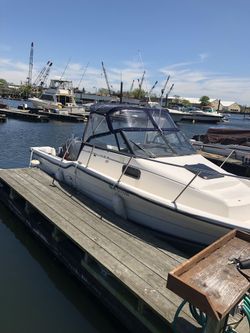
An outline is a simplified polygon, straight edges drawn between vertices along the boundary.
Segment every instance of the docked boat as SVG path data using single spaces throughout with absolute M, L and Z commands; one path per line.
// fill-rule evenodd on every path
M 224 234 L 230 229 L 237 228 L 248 232 L 250 228 L 250 181 L 246 179 L 240 179 L 228 173 L 198 154 L 173 121 L 167 110 L 154 108 L 145 108 L 120 104 L 121 105 L 95 105 L 91 108 L 89 119 L 84 131 L 82 139 L 70 138 L 65 145 L 58 150 L 53 147 L 31 147 L 31 164 L 40 168 L 56 179 L 73 187 L 112 210 L 122 217 L 163 233 L 197 243 L 208 244 Z
M 85 114 L 85 109 L 82 107 L 76 104 L 73 90 L 72 81 L 62 80 L 51 80 L 49 88 L 45 90 L 40 97 L 41 98 L 33 97 L 28 99 L 33 105 L 34 108 L 43 109 L 51 112 L 55 112 L 61 114 Z
M 200 122 L 213 123 L 217 123 L 223 120 L 224 119 L 224 115 L 215 111 L 208 111 L 199 109 L 197 108 L 191 107 L 185 109 L 186 113 L 183 117 L 182 120 L 185 121 Z
M 184 111 L 174 109 L 170 108 L 165 108 L 169 113 L 174 121 L 175 122 L 180 122 L 184 117 L 184 116 L 188 115 L 188 113 Z M 162 109 L 162 107 L 160 103 L 156 102 L 147 102 L 146 106 L 147 105 L 152 108 L 155 108 Z
M 227 157 L 228 156 L 240 161 L 244 164 L 249 165 L 250 163 L 250 130 L 246 129 L 234 128 L 219 128 L 208 128 L 206 135 L 195 135 L 191 141 L 192 144 L 195 149 L 209 153 L 216 154 Z

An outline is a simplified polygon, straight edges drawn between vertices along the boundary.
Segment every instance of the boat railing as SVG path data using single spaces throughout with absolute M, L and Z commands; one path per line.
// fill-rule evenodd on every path
M 133 158 L 147 160 L 157 164 L 166 165 L 178 168 L 187 170 L 187 167 L 184 165 L 180 165 L 175 163 L 163 161 L 156 160 L 153 158 L 140 156 L 140 157 L 133 155 L 129 155 L 130 158 L 129 162 L 130 164 Z M 216 170 L 216 174 L 220 176 L 226 176 L 250 181 L 248 177 L 240 176 L 225 172 L 221 172 Z M 86 164 L 86 167 L 88 167 L 92 155 L 95 148 L 100 148 L 95 146 L 91 146 L 91 148 L 90 155 Z M 200 173 L 205 170 L 199 169 L 199 167 L 194 167 L 191 169 L 195 172 Z M 223 162 L 220 167 L 224 165 L 228 159 L 229 159 L 233 152 L 231 152 L 225 159 Z M 215 172 L 212 168 L 210 172 L 209 168 L 206 172 L 209 175 L 213 176 Z M 126 170 L 118 177 L 120 178 L 126 171 Z M 108 149 L 102 148 L 99 149 L 104 150 L 102 149 L 106 150 Z M 95 155 L 98 156 L 98 153 L 95 152 Z M 161 177 L 166 178 L 168 178 L 162 175 L 161 176 Z M 157 175 L 160 175 L 155 172 L 153 172 Z M 115 153 L 117 153 L 117 151 L 113 151 Z M 112 152 L 110 150 L 108 150 L 108 151 Z M 123 153 L 123 155 L 127 155 L 125 154 Z M 102 156 L 104 155 L 99 155 Z

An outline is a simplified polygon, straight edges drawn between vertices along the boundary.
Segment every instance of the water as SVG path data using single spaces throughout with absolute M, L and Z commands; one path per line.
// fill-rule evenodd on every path
M 34 238 L 22 224 L 0 203 L 0 260 L 1 264 L 0 285 L 0 332 L 9 333 L 53 333 L 57 332 L 64 333 L 101 333 L 105 332 L 112 333 L 119 332 L 123 333 L 128 332 L 93 295 L 68 272 L 38 240 Z M 51 145 L 60 146 L 72 133 L 81 136 L 84 124 L 63 123 L 59 122 L 37 123 L 8 119 L 6 123 L 0 123 L 0 168 L 8 168 L 27 167 L 29 162 L 30 146 L 45 145 Z
M 1 263 L 0 286 L 0 332 L 9 333 L 18 333 L 22 332 L 29 333 L 53 333 L 57 332 L 64 333 L 75 333 L 82 332 L 93 333 L 110 332 L 126 332 L 125 328 L 103 307 L 95 297 L 91 294 L 59 263 L 53 257 L 27 230 L 15 217 L 0 204 L 0 256 Z M 35 123 L 9 119 L 4 123 L 0 123 L 0 168 L 9 168 L 28 167 L 31 146 L 51 145 L 57 147 L 63 144 L 67 138 L 74 134 L 81 137 L 84 125 L 52 121 L 48 123 Z M 204 134 L 212 124 L 199 124 L 181 123 L 179 126 L 189 138 L 196 134 Z M 250 129 L 250 120 L 244 120 L 243 115 L 232 115 L 229 122 L 213 126 L 246 128 Z M 15 101 L 16 105 L 21 103 Z

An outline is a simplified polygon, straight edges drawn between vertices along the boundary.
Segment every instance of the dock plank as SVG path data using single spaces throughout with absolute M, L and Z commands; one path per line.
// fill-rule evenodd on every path
M 91 221 L 107 228 L 106 233 L 109 233 L 110 225 L 106 225 L 105 222 L 84 211 L 84 220 L 81 206 L 81 216 L 78 215 L 75 202 L 69 206 L 68 197 L 63 198 L 63 195 L 59 189 L 46 186 L 32 177 L 28 181 L 29 171 L 18 170 L 12 170 L 0 171 L 0 177 L 14 188 L 20 194 L 31 203 L 45 216 L 54 223 L 64 232 L 68 235 L 78 244 L 104 265 L 113 274 L 117 277 L 150 306 L 170 322 L 172 321 L 177 308 L 180 303 L 181 299 L 168 290 L 166 288 L 167 271 L 163 266 L 161 270 L 155 266 L 153 270 L 149 268 L 152 262 L 151 260 L 145 265 L 142 261 L 142 257 L 138 260 L 136 257 L 131 255 L 132 250 L 129 250 L 129 243 L 127 250 L 120 247 L 109 238 L 105 239 L 104 235 L 99 233 L 84 222 L 85 219 Z M 170 259 L 165 253 L 160 251 L 149 244 L 143 243 L 145 249 L 149 247 L 152 255 L 152 250 L 155 254 L 155 259 L 159 253 L 164 257 L 165 263 Z M 134 236 L 125 233 L 124 238 L 128 237 L 128 240 L 134 240 Z M 190 321 L 192 320 L 187 312 L 184 316 Z M 61 201 L 61 205 L 56 204 L 59 197 Z M 173 262 L 173 266 L 178 264 L 178 261 Z M 120 230 L 116 229 L 117 235 L 119 235 Z M 55 192 L 60 191 L 60 195 Z M 63 206 L 67 203 L 67 207 Z

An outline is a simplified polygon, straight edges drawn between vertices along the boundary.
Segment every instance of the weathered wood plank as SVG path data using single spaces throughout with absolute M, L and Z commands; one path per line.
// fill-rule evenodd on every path
M 178 304 L 174 304 L 171 300 L 161 294 L 158 290 L 148 283 L 153 277 L 158 279 L 158 287 L 163 289 L 162 293 L 166 293 L 165 282 L 164 278 L 160 280 L 158 275 L 153 274 L 153 272 L 149 272 L 144 281 L 140 276 L 145 268 L 142 264 L 138 265 L 134 258 L 128 255 L 128 253 L 120 253 L 121 259 L 120 261 L 115 258 L 112 253 L 108 253 L 108 245 L 103 238 L 101 243 L 106 247 L 105 249 L 97 243 L 97 239 L 99 243 L 101 238 L 97 233 L 96 235 L 92 234 L 91 239 L 83 233 L 79 225 L 79 221 L 74 225 L 62 215 L 68 215 L 64 208 L 63 214 L 58 214 L 62 207 L 55 206 L 54 201 L 48 205 L 48 198 L 45 192 L 41 195 L 42 192 L 35 188 L 34 183 L 30 183 L 19 175 L 18 175 L 16 171 L 8 170 L 2 178 L 4 179 L 23 196 L 35 206 L 49 219 L 53 221 L 56 225 L 73 239 L 104 265 L 116 276 L 147 303 L 169 321 L 171 322 L 172 320 Z M 128 265 L 134 265 L 133 270 L 138 266 L 140 266 L 136 274 L 123 264 L 128 261 L 132 261 Z M 112 251 L 121 251 L 116 244 L 112 244 Z M 172 293 L 171 299 L 177 298 Z
M 91 226 L 95 228 L 97 223 L 98 232 L 101 232 L 118 245 L 126 251 L 128 250 L 128 244 L 129 246 L 129 252 L 133 254 L 146 265 L 147 265 L 158 274 L 164 278 L 165 278 L 169 270 L 176 266 L 176 259 L 172 257 L 172 252 L 164 252 L 160 249 L 154 247 L 149 244 L 149 246 L 145 247 L 145 241 L 142 234 L 140 239 L 136 237 L 133 233 L 129 232 L 129 230 L 127 227 L 128 235 L 123 229 L 119 228 L 114 228 L 114 226 L 117 226 L 117 219 L 121 219 L 115 215 L 109 214 L 109 221 L 104 220 L 111 223 L 102 223 L 99 218 L 97 222 L 95 219 L 96 224 L 91 223 Z M 72 201 L 72 197 L 70 198 L 64 195 L 62 203 L 66 205 L 66 201 L 70 202 L 71 206 L 73 204 L 76 210 L 75 209 L 73 213 L 78 217 L 84 220 L 84 222 L 89 223 L 88 219 L 83 218 L 82 210 L 83 206 L 78 202 Z M 37 185 L 39 185 L 41 181 L 41 176 L 37 173 L 32 172 L 28 175 L 35 179 L 31 182 L 38 181 Z M 59 192 L 55 190 L 54 194 L 56 193 L 61 196 L 62 192 L 59 188 Z M 182 262 L 183 258 L 178 255 L 178 262 Z M 124 222 L 132 227 L 132 223 L 128 221 Z M 54 199 L 62 200 L 55 196 Z M 134 225 L 132 230 L 134 232 Z M 144 234 L 145 237 L 145 231 Z

